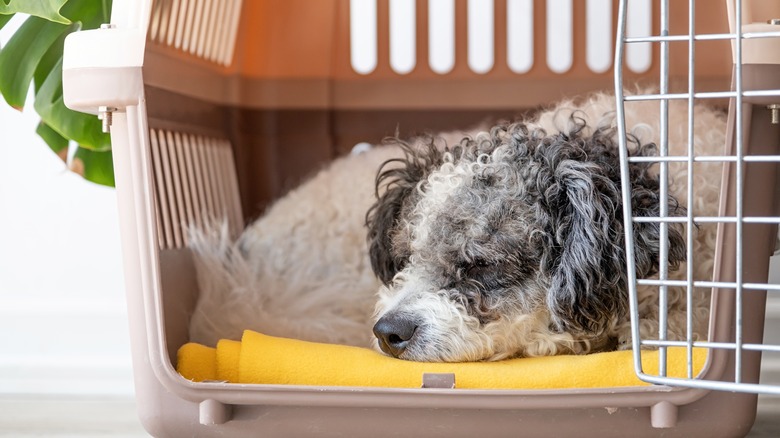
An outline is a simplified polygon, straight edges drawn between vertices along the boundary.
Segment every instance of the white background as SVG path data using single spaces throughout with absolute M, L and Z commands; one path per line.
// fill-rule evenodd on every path
M 127 327 L 115 194 L 113 189 L 95 185 L 66 170 L 65 165 L 35 133 L 38 118 L 29 99 L 22 114 L 11 108 L 3 101 L 0 105 L 0 235 L 0 344 L 3 350 L 0 360 L 0 393 L 30 392 L 57 393 L 88 393 L 132 394 Z M 0 44 L 4 44 L 17 23 L 11 22 L 0 33 Z
M 22 113 L 9 107 L 3 100 L 0 106 L 0 350 L 0 436 L 146 437 L 135 414 L 127 319 L 126 313 L 115 193 L 113 189 L 95 185 L 66 170 L 65 165 L 35 133 L 38 119 L 29 100 Z M 19 23 L 18 16 L 0 32 L 0 44 L 4 44 Z

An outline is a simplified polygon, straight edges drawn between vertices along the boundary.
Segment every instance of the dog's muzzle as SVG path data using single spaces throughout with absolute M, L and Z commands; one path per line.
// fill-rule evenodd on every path
M 390 313 L 379 319 L 373 328 L 373 332 L 377 338 L 380 349 L 387 354 L 398 358 L 403 353 L 414 337 L 418 327 L 417 322 L 407 316 Z

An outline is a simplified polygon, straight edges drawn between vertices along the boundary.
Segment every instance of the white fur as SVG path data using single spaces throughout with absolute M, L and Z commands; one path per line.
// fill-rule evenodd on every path
M 398 152 L 391 149 L 375 148 L 368 151 L 339 159 L 319 173 L 312 179 L 275 203 L 264 216 L 250 225 L 236 243 L 230 242 L 227 232 L 222 227 L 210 227 L 205 231 L 193 230 L 191 246 L 196 257 L 200 293 L 190 326 L 190 340 L 213 346 L 221 338 L 239 339 L 245 328 L 269 334 L 315 341 L 370 346 L 372 338 L 370 327 L 375 293 L 380 284 L 373 275 L 367 254 L 364 222 L 366 210 L 374 200 L 373 180 L 380 164 Z

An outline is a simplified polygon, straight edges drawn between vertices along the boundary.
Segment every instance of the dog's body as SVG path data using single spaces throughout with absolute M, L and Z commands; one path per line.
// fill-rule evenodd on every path
M 422 139 L 403 147 L 400 141 L 338 160 L 273 205 L 266 214 L 247 228 L 237 243 L 230 242 L 224 229 L 192 233 L 198 269 L 200 297 L 191 322 L 191 340 L 212 345 L 220 338 L 239 338 L 244 329 L 307 340 L 379 347 L 388 354 L 409 360 L 459 361 L 588 352 L 630 347 L 619 173 L 613 120 L 614 96 L 597 95 L 581 104 L 563 103 L 525 123 L 497 127 L 464 140 L 457 133 L 434 146 Z M 687 202 L 687 163 L 669 163 L 669 199 L 660 200 L 656 165 L 632 164 L 633 207 L 635 216 L 658 216 L 663 202 L 673 216 L 692 208 L 695 215 L 715 216 L 721 175 L 720 164 L 698 163 L 694 173 L 695 202 Z M 694 154 L 720 154 L 725 141 L 725 119 L 718 111 L 696 107 Z M 627 127 L 639 141 L 632 153 L 654 155 L 653 149 L 640 146 L 658 142 L 658 103 L 637 103 L 627 107 Z M 651 276 L 658 270 L 658 225 L 635 225 L 638 275 Z M 699 227 L 692 237 L 694 279 L 711 278 L 715 227 Z M 670 109 L 669 154 L 687 155 L 686 105 L 672 102 Z M 669 288 L 668 339 L 686 339 L 686 302 L 683 290 Z M 640 289 L 641 333 L 650 339 L 658 334 L 658 290 L 647 287 Z M 685 278 L 685 229 L 669 225 L 669 265 L 671 278 Z M 706 336 L 710 295 L 697 289 L 693 303 L 694 334 Z

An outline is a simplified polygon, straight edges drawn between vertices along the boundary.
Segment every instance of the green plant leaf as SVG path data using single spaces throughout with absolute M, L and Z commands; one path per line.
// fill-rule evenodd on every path
M 103 2 L 98 0 L 69 0 L 61 10 L 62 15 L 75 22 L 79 22 L 84 30 L 99 28 L 101 24 L 109 22 L 110 17 L 110 12 L 111 2 L 108 2 L 108 11 L 104 10 Z M 108 15 L 109 19 L 106 18 Z
M 36 95 L 45 80 L 52 71 L 59 61 L 63 59 L 63 55 L 64 41 L 67 35 L 79 28 L 79 23 L 77 22 L 71 24 L 52 44 L 46 52 L 41 58 L 36 67 L 33 77 L 33 81 L 35 88 Z
M 10 21 L 13 16 L 12 14 L 8 15 L 1 15 L 0 13 L 0 29 L 1 29 Z
M 41 121 L 36 129 L 36 133 L 46 142 L 49 147 L 63 162 L 67 162 L 69 140 L 62 136 L 45 123 Z
M 112 155 L 112 151 L 94 151 L 78 147 L 70 164 L 70 170 L 80 175 L 89 181 L 102 185 L 114 187 L 114 177 Z
M 45 123 L 62 136 L 76 141 L 83 148 L 98 151 L 106 151 L 110 149 L 110 136 L 102 131 L 102 124 L 96 116 L 73 111 L 64 106 L 62 94 L 62 61 L 61 58 L 44 81 L 35 98 L 35 109 Z
M 6 14 L 23 13 L 35 16 L 50 21 L 63 24 L 70 24 L 70 20 L 60 14 L 60 10 L 69 0 L 2 0 L 0 3 L 0 14 Z
M 35 109 L 42 118 L 36 132 L 63 161 L 67 160 L 69 141 L 73 140 L 79 144 L 69 165 L 70 169 L 90 181 L 103 185 L 114 186 L 113 166 L 109 135 L 102 132 L 101 123 L 95 116 L 72 111 L 64 106 L 62 94 L 62 57 L 65 37 L 73 31 L 96 28 L 110 19 L 111 0 L 0 0 L 0 30 L 11 18 L 13 13 L 19 12 L 33 15 L 24 22 L 11 38 L 6 46 L 0 49 L 0 92 L 11 106 L 21 109 L 26 99 L 31 80 L 35 87 Z
M 68 28 L 68 26 L 50 22 L 37 17 L 30 17 L 22 25 L 0 52 L 0 91 L 9 105 L 17 109 L 23 108 L 34 73 L 41 59 L 49 49 Z
M 111 16 L 111 12 L 113 0 L 102 0 L 102 4 L 103 20 L 104 23 L 109 23 L 110 21 Z

